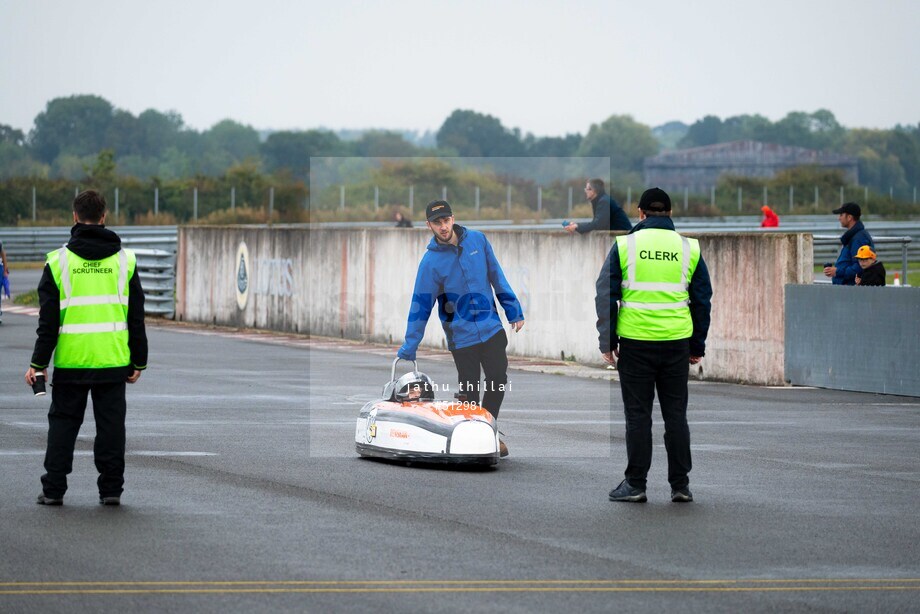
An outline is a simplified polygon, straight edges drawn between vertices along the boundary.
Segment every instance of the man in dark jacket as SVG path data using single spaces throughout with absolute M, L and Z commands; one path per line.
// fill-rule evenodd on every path
M 412 221 L 408 218 L 404 216 L 402 212 L 397 210 L 394 216 L 396 223 L 396 228 L 412 228 L 413 226 Z
M 583 234 L 596 230 L 611 231 L 623 230 L 628 231 L 632 229 L 632 225 L 627 215 L 616 201 L 606 193 L 604 180 L 597 178 L 587 180 L 585 191 L 586 199 L 592 204 L 593 217 L 592 221 L 585 223 L 570 223 L 564 229 L 569 232 Z
M 710 324 L 712 285 L 697 240 L 679 236 L 670 217 L 672 208 L 670 197 L 663 190 L 653 188 L 643 193 L 639 201 L 640 221 L 628 235 L 618 237 L 608 255 L 596 283 L 596 305 L 599 348 L 606 363 L 613 364 L 618 360 L 626 427 L 627 465 L 622 482 L 608 495 L 611 501 L 645 502 L 647 477 L 652 457 L 652 411 L 656 390 L 665 427 L 664 441 L 668 460 L 668 477 L 671 487 L 671 500 L 675 502 L 693 501 L 688 475 L 691 469 L 690 435 L 687 420 L 689 364 L 699 364 L 705 354 L 705 344 Z
M 861 214 L 861 208 L 854 202 L 848 202 L 832 212 L 838 215 L 838 219 L 842 227 L 848 230 L 840 238 L 842 245 L 840 253 L 834 266 L 824 267 L 825 276 L 830 277 L 833 285 L 855 285 L 855 277 L 861 270 L 856 258 L 856 253 L 862 246 L 867 245 L 874 250 L 874 243 L 870 235 L 860 220 Z
M 418 268 L 404 343 L 397 352 L 400 359 L 414 360 L 432 310 L 437 300 L 440 319 L 458 372 L 459 387 L 468 401 L 479 403 L 481 373 L 485 374 L 485 389 L 481 405 L 497 419 L 507 383 L 507 339 L 495 303 L 496 298 L 503 308 L 513 331 L 519 332 L 525 323 L 522 307 L 506 278 L 489 242 L 483 233 L 456 224 L 448 201 L 439 200 L 429 203 L 426 209 L 427 225 L 433 235 Z M 501 456 L 507 456 L 507 446 L 501 441 Z
M 71 472 L 75 442 L 84 417 L 88 394 L 92 395 L 97 434 L 94 445 L 95 465 L 100 474 L 97 481 L 101 505 L 119 505 L 124 481 L 126 383 L 136 383 L 146 366 L 148 350 L 144 319 L 144 297 L 133 253 L 122 248 L 119 236 L 104 227 L 106 203 L 101 194 L 88 189 L 73 200 L 74 224 L 67 246 L 50 253 L 38 287 L 40 309 L 36 343 L 29 368 L 25 375 L 27 384 L 35 384 L 37 374 L 47 379 L 47 369 L 54 353 L 54 369 L 47 449 L 44 464 L 46 472 L 41 479 L 43 490 L 37 502 L 43 505 L 61 505 L 67 488 L 67 475 Z
M 883 264 L 877 260 L 876 253 L 867 245 L 860 247 L 856 254 L 856 258 L 861 270 L 856 276 L 855 280 L 855 284 L 861 286 L 886 286 L 886 271 Z

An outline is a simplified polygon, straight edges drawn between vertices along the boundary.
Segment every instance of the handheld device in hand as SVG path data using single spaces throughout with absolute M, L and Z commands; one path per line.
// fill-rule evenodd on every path
M 833 263 L 829 262 L 826 262 L 822 265 L 826 268 L 834 266 L 833 265 Z
M 562 226 L 564 227 L 567 227 L 571 222 L 567 220 L 565 220 L 562 222 Z
M 45 377 L 43 373 L 35 373 L 35 380 L 32 385 L 32 389 L 35 396 L 41 396 L 46 395 L 46 390 Z

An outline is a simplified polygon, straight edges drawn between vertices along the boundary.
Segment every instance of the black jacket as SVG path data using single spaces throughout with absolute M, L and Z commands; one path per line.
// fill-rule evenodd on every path
M 613 230 L 632 230 L 632 225 L 628 217 L 618 203 L 606 193 L 595 198 L 591 201 L 593 213 L 593 217 L 592 221 L 585 223 L 578 223 L 577 232 L 583 234 L 596 230 L 602 230 L 606 231 Z
M 860 280 L 860 286 L 886 286 L 886 272 L 882 262 L 878 261 L 874 264 L 866 269 L 862 269 L 855 275 Z
M 617 245 L 615 242 L 604 264 L 596 283 L 596 296 L 597 328 L 599 335 L 599 348 L 602 353 L 610 352 L 619 345 L 619 339 L 616 333 L 618 310 L 618 302 L 622 296 L 621 284 L 622 280 L 622 272 Z M 705 344 L 710 324 L 712 288 L 707 267 L 701 254 L 689 284 L 689 307 L 694 330 L 690 339 L 690 355 L 701 357 L 705 355 Z M 676 231 L 673 222 L 670 217 L 649 217 L 637 224 L 629 234 L 648 228 L 656 228 Z
M 144 318 L 144 296 L 137 269 L 129 281 L 129 299 L 127 321 L 131 364 L 120 367 L 93 369 L 62 368 L 54 367 L 53 382 L 90 384 L 124 382 L 134 369 L 141 370 L 146 368 L 148 349 Z M 40 307 L 37 337 L 30 365 L 37 369 L 47 368 L 57 343 L 60 320 L 60 292 L 46 263 L 38 288 Z M 68 249 L 84 259 L 99 260 L 110 257 L 121 249 L 121 240 L 116 234 L 100 225 L 89 225 L 77 223 L 71 230 L 71 238 L 67 245 Z

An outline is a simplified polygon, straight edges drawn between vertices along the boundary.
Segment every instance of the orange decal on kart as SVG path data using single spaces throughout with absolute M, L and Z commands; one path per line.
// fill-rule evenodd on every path
M 490 412 L 479 406 L 474 404 L 445 401 L 426 401 L 416 402 L 383 402 L 378 405 L 379 410 L 394 410 L 450 425 L 467 420 L 475 420 L 484 421 L 493 426 L 494 420 Z

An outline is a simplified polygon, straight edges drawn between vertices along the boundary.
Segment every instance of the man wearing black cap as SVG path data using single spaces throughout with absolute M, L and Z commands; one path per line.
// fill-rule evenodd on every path
M 646 502 L 646 480 L 652 457 L 652 411 L 656 388 L 665 427 L 664 440 L 668 461 L 668 477 L 673 502 L 692 502 L 688 475 L 691 468 L 690 438 L 687 417 L 689 364 L 698 364 L 704 355 L 709 324 L 712 289 L 708 272 L 697 241 L 677 234 L 671 219 L 671 199 L 662 189 L 652 188 L 643 193 L 639 203 L 640 221 L 627 235 L 618 237 L 607 258 L 596 283 L 596 306 L 600 350 L 606 363 L 613 364 L 617 358 L 626 424 L 626 444 L 628 461 L 624 480 L 608 495 L 611 501 Z
M 495 303 L 497 297 L 513 330 L 518 333 L 524 325 L 523 311 L 495 256 L 491 245 L 483 233 L 455 224 L 450 204 L 444 200 L 436 200 L 426 206 L 427 227 L 434 233 L 418 268 L 404 343 L 397 353 L 401 359 L 414 360 L 434 304 L 437 300 L 440 319 L 457 369 L 460 392 L 468 401 L 479 403 L 481 373 L 485 374 L 485 386 L 481 405 L 497 419 L 507 383 L 507 339 Z M 507 456 L 507 446 L 500 441 L 501 456 Z
M 830 277 L 833 285 L 855 285 L 856 276 L 862 270 L 856 258 L 856 254 L 860 247 L 867 245 L 874 250 L 874 243 L 870 235 L 860 220 L 861 214 L 861 207 L 854 202 L 848 202 L 832 212 L 838 215 L 838 219 L 842 227 L 848 230 L 840 238 L 842 248 L 834 266 L 826 266 L 823 271 L 825 276 Z

